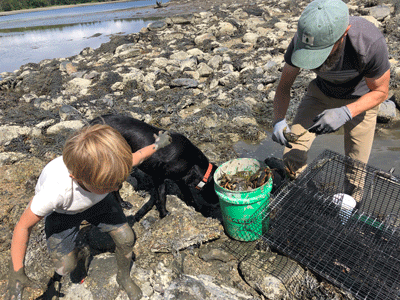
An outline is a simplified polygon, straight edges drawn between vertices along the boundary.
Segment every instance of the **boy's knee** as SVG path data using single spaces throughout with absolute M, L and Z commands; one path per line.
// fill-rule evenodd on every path
M 76 268 L 78 260 L 77 258 L 76 251 L 74 251 L 60 258 L 58 258 L 52 257 L 53 260 L 56 273 L 62 276 L 64 276 L 70 273 Z
M 135 233 L 134 232 L 131 227 L 127 224 L 125 224 L 119 228 L 110 232 L 110 234 L 113 239 L 116 246 L 116 247 L 128 249 L 132 249 L 135 243 L 136 239 Z

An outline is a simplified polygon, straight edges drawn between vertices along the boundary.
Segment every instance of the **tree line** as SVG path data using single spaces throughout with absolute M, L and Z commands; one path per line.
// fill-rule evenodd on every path
M 23 9 L 29 9 L 43 7 L 59 5 L 70 5 L 83 3 L 96 2 L 105 2 L 111 0 L 95 0 L 97 1 L 91 0 L 0 0 L 0 11 L 11 11 Z

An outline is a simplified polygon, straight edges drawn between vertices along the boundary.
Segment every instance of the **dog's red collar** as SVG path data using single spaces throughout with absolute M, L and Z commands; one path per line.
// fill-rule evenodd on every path
M 212 170 L 212 166 L 213 167 L 211 163 L 210 162 L 207 170 L 203 178 L 198 184 L 196 187 L 196 189 L 201 190 L 205 185 L 207 183 Z

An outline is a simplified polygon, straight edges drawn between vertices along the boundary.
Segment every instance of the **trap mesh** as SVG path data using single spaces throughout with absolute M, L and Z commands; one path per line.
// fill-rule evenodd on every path
M 298 179 L 286 185 L 276 194 L 272 196 L 268 207 L 263 207 L 255 213 L 254 218 L 262 218 L 269 221 L 269 229 L 260 236 L 258 243 L 264 243 L 290 257 L 334 284 L 350 292 L 357 299 L 400 299 L 400 178 L 388 173 L 326 149 L 320 156 L 311 163 Z M 360 203 L 351 211 L 343 210 L 346 206 L 332 196 L 339 193 L 349 194 Z M 228 250 L 239 255 L 240 260 L 248 249 L 227 245 Z M 248 230 L 253 230 L 254 224 L 250 220 L 246 226 Z M 289 274 L 279 274 L 280 278 Z

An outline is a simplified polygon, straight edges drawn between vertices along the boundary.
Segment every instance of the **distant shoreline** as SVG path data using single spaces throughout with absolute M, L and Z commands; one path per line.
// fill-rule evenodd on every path
M 115 1 L 94 2 L 67 5 L 49 6 L 30 9 L 25 9 L 3 12 L 5 11 L 0 12 L 0 17 L 3 16 L 16 14 L 34 12 L 39 11 L 43 11 L 57 9 L 62 9 L 67 8 L 84 6 L 95 5 L 111 3 L 128 2 L 133 0 L 117 0 Z

